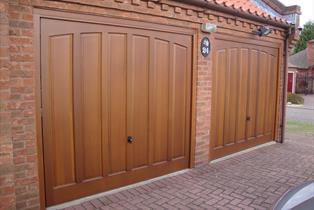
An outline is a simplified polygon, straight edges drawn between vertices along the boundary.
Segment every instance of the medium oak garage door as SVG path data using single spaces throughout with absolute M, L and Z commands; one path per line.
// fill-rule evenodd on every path
M 247 148 L 259 144 L 269 141 L 274 140 L 275 131 L 277 91 L 278 63 L 278 48 L 262 46 L 258 41 L 249 43 L 240 39 L 232 38 L 225 36 L 216 39 L 214 54 L 213 73 L 213 89 L 210 150 L 210 159 L 218 158 Z
M 47 205 L 51 205 L 164 174 L 189 167 L 191 87 L 191 58 L 192 36 L 137 28 L 49 19 L 41 19 L 41 50 L 43 137 L 46 199 Z

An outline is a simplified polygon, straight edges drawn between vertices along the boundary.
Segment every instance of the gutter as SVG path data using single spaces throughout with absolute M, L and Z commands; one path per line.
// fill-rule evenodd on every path
M 260 22 L 264 24 L 291 30 L 290 29 L 290 25 L 286 23 L 281 23 L 274 20 L 272 20 L 261 17 L 242 11 L 237 10 L 219 5 L 211 3 L 205 0 L 176 0 L 176 1 L 191 5 L 198 6 L 198 7 L 205 8 L 232 15 L 240 17 L 254 21 Z
M 281 126 L 280 124 L 281 130 L 281 136 L 279 140 L 276 142 L 281 143 L 283 143 L 285 138 L 285 132 L 286 110 L 287 92 L 287 88 L 288 70 L 288 53 L 289 41 L 288 41 L 291 35 L 291 27 L 289 27 L 289 28 L 286 32 L 286 34 L 284 42 L 284 54 L 285 58 L 284 63 L 284 72 L 282 96 L 282 111 Z

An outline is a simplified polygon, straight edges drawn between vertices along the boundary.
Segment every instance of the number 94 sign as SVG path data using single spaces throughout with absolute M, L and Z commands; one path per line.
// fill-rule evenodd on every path
M 206 37 L 204 37 L 201 41 L 201 54 L 205 57 L 207 57 L 209 55 L 210 49 L 210 42 L 208 38 Z

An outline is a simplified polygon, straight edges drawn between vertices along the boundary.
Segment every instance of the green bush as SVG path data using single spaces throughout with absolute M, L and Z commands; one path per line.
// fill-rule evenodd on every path
M 304 101 L 303 97 L 297 94 L 291 93 L 289 93 L 287 99 L 287 101 L 293 104 L 303 104 L 304 102 Z

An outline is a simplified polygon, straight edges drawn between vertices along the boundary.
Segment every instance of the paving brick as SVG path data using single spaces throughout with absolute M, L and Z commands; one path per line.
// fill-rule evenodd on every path
M 102 205 L 101 210 L 112 210 L 113 208 L 109 206 L 103 206 Z
M 99 199 L 93 199 L 95 200 L 91 200 L 90 203 L 96 208 L 98 208 L 104 205 L 102 203 Z
M 78 210 L 84 210 L 86 209 L 82 206 L 84 205 L 78 205 L 73 207 L 75 208 L 73 209 Z
M 231 205 L 235 205 L 239 204 L 242 200 L 241 200 L 237 198 L 236 198 L 230 202 Z
M 224 206 L 231 201 L 227 199 L 223 199 L 221 200 L 216 204 L 223 206 Z
M 252 203 L 253 200 L 249 198 L 244 199 L 246 200 L 241 201 L 241 204 L 248 205 L 251 203 Z
M 225 207 L 229 208 L 227 209 L 238 210 L 242 210 L 242 208 L 235 206 L 231 204 L 227 204 Z

